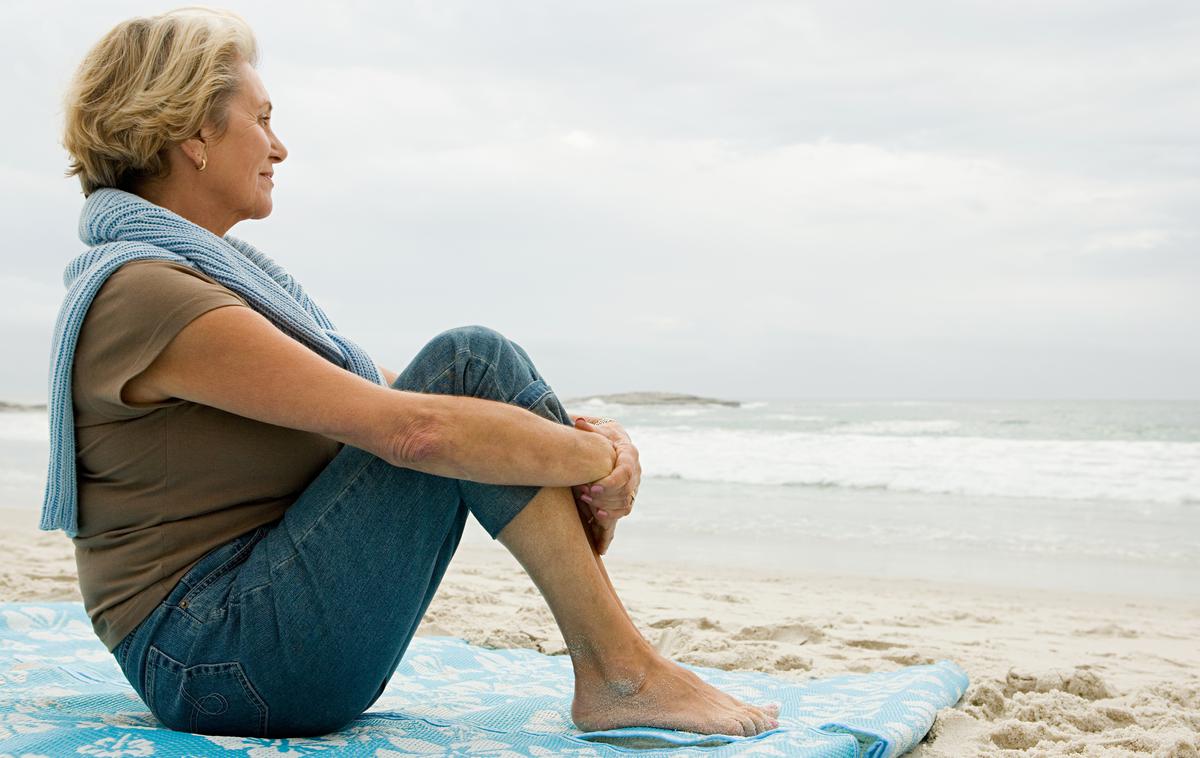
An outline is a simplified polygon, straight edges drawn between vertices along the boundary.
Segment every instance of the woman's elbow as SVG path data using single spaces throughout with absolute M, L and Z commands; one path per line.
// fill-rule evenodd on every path
M 391 464 L 402 467 L 421 469 L 444 458 L 449 443 L 445 424 L 439 422 L 435 414 L 423 413 L 409 419 L 393 432 L 391 448 Z

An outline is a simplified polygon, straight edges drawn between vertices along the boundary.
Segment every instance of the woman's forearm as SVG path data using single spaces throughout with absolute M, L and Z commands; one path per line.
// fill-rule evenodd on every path
M 392 464 L 437 475 L 485 483 L 548 486 L 569 486 L 598 480 L 609 474 L 615 465 L 616 453 L 613 443 L 600 434 L 582 431 L 540 416 L 521 407 L 496 401 L 460 396 L 415 393 L 389 390 L 397 414 L 386 447 Z

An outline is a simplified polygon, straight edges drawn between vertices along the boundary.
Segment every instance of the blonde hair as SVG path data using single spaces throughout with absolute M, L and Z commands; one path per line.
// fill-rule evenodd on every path
M 238 69 L 240 60 L 257 64 L 257 44 L 248 23 L 235 12 L 200 6 L 188 6 L 150 17 L 135 17 L 119 23 L 89 51 L 77 69 L 65 95 L 65 124 L 62 143 L 72 158 L 65 177 L 79 176 L 85 198 L 101 186 L 129 189 L 141 178 L 166 178 L 170 169 L 165 148 L 197 135 L 204 123 L 212 122 L 219 138 L 227 127 L 228 105 L 241 84 Z

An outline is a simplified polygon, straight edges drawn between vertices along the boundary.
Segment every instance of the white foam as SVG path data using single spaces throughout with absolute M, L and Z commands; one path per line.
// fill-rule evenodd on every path
M 841 434 L 884 434 L 901 435 L 924 434 L 941 434 L 958 430 L 962 425 L 959 421 L 945 419 L 935 420 L 882 420 L 858 423 L 849 423 L 836 426 L 828 431 Z
M 639 450 L 644 476 L 678 478 L 697 481 L 883 489 L 921 493 L 1090 500 L 1097 499 L 1179 504 L 1200 498 L 1200 443 L 1098 440 L 1032 440 L 935 436 L 889 436 L 674 427 L 642 427 L 629 430 Z
M 0 440 L 15 441 L 37 441 L 46 442 L 49 438 L 47 413 L 42 411 L 15 411 L 13 412 L 0 412 Z
M 693 417 L 705 414 L 709 409 L 701 407 L 684 407 L 682 408 L 673 408 L 664 410 L 662 415 L 673 417 Z

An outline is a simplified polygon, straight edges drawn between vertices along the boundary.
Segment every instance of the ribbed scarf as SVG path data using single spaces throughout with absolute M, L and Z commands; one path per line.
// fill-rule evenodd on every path
M 52 342 L 48 402 L 49 432 L 49 463 L 40 530 L 62 529 L 73 539 L 78 533 L 75 435 L 71 380 L 74 355 L 80 328 L 97 291 L 112 272 L 129 261 L 154 258 L 174 261 L 196 268 L 246 299 L 251 306 L 285 332 L 335 364 L 378 384 L 387 384 L 375 363 L 361 347 L 336 331 L 332 322 L 306 293 L 301 285 L 281 266 L 249 244 L 229 235 L 220 237 L 165 208 L 156 205 L 134 194 L 112 188 L 102 188 L 90 193 L 84 204 L 79 223 L 79 237 L 90 248 L 69 262 L 64 271 L 65 297 L 57 318 Z

